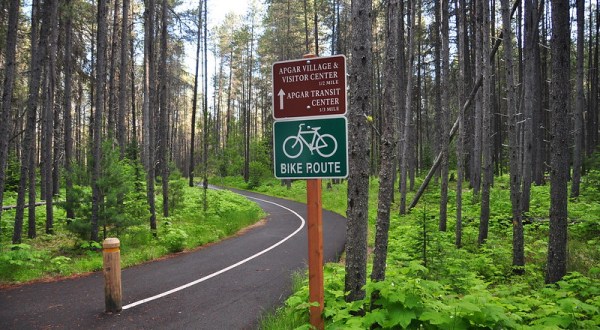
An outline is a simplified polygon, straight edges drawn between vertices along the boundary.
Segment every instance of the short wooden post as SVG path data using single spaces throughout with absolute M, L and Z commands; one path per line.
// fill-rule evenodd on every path
M 120 241 L 116 238 L 106 238 L 103 242 L 103 271 L 105 283 L 105 313 L 116 313 L 122 311 L 122 293 L 121 278 L 120 255 Z
M 317 329 L 324 329 L 324 321 L 322 315 L 324 308 L 324 290 L 323 267 L 323 247 L 322 224 L 322 194 L 321 179 L 308 179 L 307 184 L 308 231 L 308 248 L 309 288 L 309 302 L 312 303 L 316 302 L 320 305 L 310 307 L 310 324 Z

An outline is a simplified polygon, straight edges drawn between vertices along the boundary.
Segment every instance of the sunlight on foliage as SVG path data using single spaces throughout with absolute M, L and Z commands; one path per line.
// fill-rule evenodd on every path
M 171 217 L 165 218 L 158 217 L 158 238 L 153 237 L 147 222 L 149 215 L 144 195 L 145 188 L 141 191 L 136 191 L 135 169 L 124 163 L 113 167 L 121 167 L 127 174 L 119 174 L 127 188 L 119 191 L 124 192 L 122 205 L 118 206 L 118 211 L 109 209 L 118 201 L 107 201 L 104 213 L 109 234 L 119 238 L 121 242 L 122 267 L 127 267 L 160 257 L 170 253 L 179 252 L 222 239 L 259 220 L 264 216 L 262 209 L 255 203 L 245 198 L 227 191 L 207 191 L 209 209 L 204 213 L 202 202 L 202 189 L 197 187 L 188 187 L 183 179 L 175 173 L 170 185 L 175 188 L 169 191 L 178 196 Z M 100 270 L 102 265 L 101 243 L 89 241 L 89 206 L 91 195 L 88 189 L 80 189 L 76 191 L 79 205 L 75 213 L 80 217 L 73 220 L 67 220 L 63 209 L 56 207 L 55 212 L 56 222 L 54 235 L 40 235 L 34 239 L 24 239 L 24 244 L 0 246 L 0 283 L 18 283 L 42 277 L 61 276 Z M 38 214 L 38 227 L 43 229 L 45 212 L 41 207 Z M 8 233 L 12 234 L 12 222 L 6 222 L 11 228 L 3 230 L 1 240 L 9 240 Z M 10 217 L 14 212 L 4 212 L 3 220 Z M 111 184 L 119 184 L 113 180 Z
M 490 234 L 485 244 L 477 246 L 480 205 L 470 190 L 465 190 L 463 196 L 463 247 L 457 250 L 454 245 L 454 221 L 450 215 L 447 232 L 438 232 L 439 187 L 431 186 L 415 209 L 401 217 L 395 211 L 398 205 L 393 204 L 389 237 L 386 279 L 378 283 L 367 282 L 367 299 L 350 303 L 344 301 L 344 265 L 330 264 L 325 266 L 325 308 L 326 329 L 416 329 L 468 329 L 472 328 L 507 329 L 596 329 L 600 324 L 600 269 L 597 265 L 600 258 L 600 191 L 595 190 L 600 184 L 590 187 L 596 176 L 593 172 L 591 177 L 583 177 L 583 192 L 579 198 L 569 202 L 569 273 L 559 284 L 548 286 L 544 284 L 550 200 L 549 186 L 532 186 L 529 219 L 524 228 L 526 265 L 524 276 L 514 276 L 512 269 L 512 232 L 511 207 L 507 176 L 497 177 L 491 193 Z M 308 327 L 308 282 L 286 301 L 286 306 L 273 315 L 270 324 L 286 324 L 289 329 Z M 252 189 L 259 192 L 302 202 L 306 197 L 305 181 L 294 181 L 289 187 L 279 180 L 271 179 Z M 346 183 L 334 184 L 329 188 L 323 180 L 323 207 L 344 215 L 346 210 Z M 243 189 L 251 188 L 239 179 L 234 177 L 214 178 L 222 184 Z M 373 243 L 376 198 L 370 198 L 370 247 Z M 450 190 L 448 214 L 455 215 L 455 192 Z M 372 179 L 370 195 L 377 196 L 377 179 Z M 375 292 L 376 300 L 372 301 L 371 294 Z M 261 329 L 276 329 L 264 325 Z M 413 198 L 410 192 L 406 200 Z

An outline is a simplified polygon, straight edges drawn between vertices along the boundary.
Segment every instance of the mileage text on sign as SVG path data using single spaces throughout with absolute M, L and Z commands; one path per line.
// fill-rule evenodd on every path
M 273 64 L 273 115 L 275 119 L 314 116 L 333 115 L 342 115 L 346 113 L 346 58 L 342 55 L 327 57 L 309 58 L 300 60 L 277 62 Z

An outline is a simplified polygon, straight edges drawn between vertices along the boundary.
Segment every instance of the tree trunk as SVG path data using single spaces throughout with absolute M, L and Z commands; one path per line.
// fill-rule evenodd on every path
M 125 119 L 127 103 L 127 69 L 128 65 L 127 48 L 129 45 L 129 12 L 130 0 L 123 0 L 122 13 L 120 59 L 120 67 L 119 71 L 120 75 L 119 84 L 119 101 L 117 127 L 117 138 L 120 149 L 120 157 L 122 160 L 125 156 L 126 142 L 127 133 L 126 135 Z M 130 91 L 135 94 L 134 90 Z
M 390 222 L 390 210 L 394 192 L 394 177 L 396 158 L 396 141 L 397 143 L 395 120 L 398 112 L 397 107 L 401 102 L 398 80 L 396 74 L 389 74 L 385 76 L 384 101 L 388 106 L 384 107 L 382 115 L 384 119 L 381 140 L 381 156 L 379 176 L 380 185 L 379 189 L 373 266 L 371 276 L 372 281 L 381 281 L 385 279 L 388 242 L 388 234 Z M 390 0 L 386 6 L 386 42 L 384 71 L 390 73 L 399 72 L 398 57 L 399 33 L 399 7 L 398 0 Z
M 307 0 L 303 0 L 304 23 L 305 37 L 305 54 L 309 54 L 310 53 L 309 42 L 309 36 L 308 19 L 308 15 Z
M 48 40 L 46 44 L 47 52 L 46 73 L 45 71 L 46 80 L 44 94 L 43 117 L 43 135 L 42 152 L 44 179 L 42 183 L 44 186 L 44 199 L 46 202 L 46 234 L 53 234 L 54 219 L 53 214 L 53 194 L 54 190 L 53 179 L 53 143 L 54 121 L 54 106 L 56 91 L 56 63 L 57 51 L 58 29 L 58 3 L 51 1 L 44 5 L 48 19 L 48 24 L 43 27 L 49 29 Z
M 570 91 L 569 75 L 570 65 L 570 39 L 569 0 L 551 0 L 552 16 L 552 37 L 550 45 L 552 54 L 551 105 L 552 125 L 550 187 L 550 222 L 546 283 L 554 283 L 558 281 L 566 274 L 567 254 L 567 185 L 569 170 L 569 120 L 568 115 Z
M 194 186 L 194 166 L 195 168 L 194 159 L 195 143 L 196 121 L 198 90 L 199 70 L 201 42 L 202 11 L 202 1 L 200 1 L 198 8 L 198 16 L 196 54 L 195 68 L 193 94 L 192 104 L 191 129 L 190 145 L 189 168 L 189 186 L 192 187 Z
M 208 73 L 207 69 L 208 55 L 208 50 L 207 46 L 208 42 L 207 15 L 208 15 L 207 8 L 207 1 L 204 1 L 204 34 L 203 32 L 204 42 L 203 44 L 204 48 L 204 74 L 203 117 L 203 180 L 203 207 L 205 212 L 208 208 L 207 192 L 208 186 L 208 116 Z
M 462 245 L 462 188 L 464 180 L 464 156 L 465 134 L 465 122 L 464 118 L 465 114 L 461 106 L 458 116 L 458 137 L 456 145 L 457 169 L 456 196 L 456 216 L 455 239 L 455 246 L 459 249 Z M 464 104 L 466 97 L 466 70 L 467 66 L 465 54 L 467 50 L 465 43 L 467 39 L 465 22 L 467 13 L 465 0 L 458 0 L 456 10 L 456 22 L 458 34 L 458 52 L 459 74 L 458 82 L 459 86 L 459 104 Z
M 168 11 L 167 0 L 162 0 L 161 11 L 161 15 L 162 21 L 161 25 L 160 54 L 160 64 L 158 69 L 159 83 L 160 88 L 159 95 L 159 127 L 158 131 L 159 145 L 159 167 L 161 171 L 162 189 L 162 194 L 163 198 L 162 203 L 163 217 L 169 217 L 169 197 L 168 192 L 169 180 L 168 147 L 169 142 L 168 125 L 168 103 L 169 95 L 167 85 L 169 79 L 167 66 L 168 48 L 167 42 L 168 34 Z
M 131 138 L 131 142 L 135 150 L 132 156 L 135 161 L 140 153 L 138 142 L 139 140 L 138 136 L 137 123 L 136 100 L 136 95 L 137 95 L 135 74 L 136 70 L 135 59 L 135 41 L 133 35 L 134 28 L 132 23 L 130 25 L 129 32 L 130 38 L 129 36 L 130 46 L 129 44 L 130 52 L 130 73 L 131 107 L 131 121 L 132 127 Z M 139 170 L 137 165 L 136 167 L 135 173 L 136 177 L 136 189 L 140 190 L 139 189 L 140 184 L 139 183 Z M 133 4 L 131 5 L 132 18 L 135 13 L 133 9 Z
M 98 0 L 98 14 L 97 47 L 96 78 L 95 80 L 96 92 L 94 101 L 95 105 L 93 128 L 94 133 L 93 138 L 93 156 L 92 187 L 92 211 L 91 234 L 90 239 L 93 241 L 99 241 L 98 231 L 100 216 L 99 212 L 103 199 L 99 184 L 102 168 L 101 164 L 102 154 L 102 125 L 105 97 L 105 87 L 106 83 L 105 74 L 105 53 L 107 45 L 107 13 L 108 9 L 106 0 Z
M 353 242 L 353 244 L 346 244 L 345 287 L 346 301 L 354 301 L 364 298 L 365 294 L 363 287 L 366 283 L 367 245 L 368 220 L 369 168 L 369 149 L 370 142 L 368 137 L 369 125 L 367 118 L 371 112 L 371 90 L 372 51 L 371 47 L 372 37 L 372 5 L 371 0 L 352 0 L 352 20 L 353 24 L 352 35 L 352 49 L 350 71 L 350 107 L 348 112 L 349 122 L 349 160 L 348 201 L 347 216 L 348 220 L 346 237 L 348 242 Z
M 406 214 L 406 199 L 407 189 L 408 167 L 411 150 L 409 141 L 412 116 L 412 104 L 414 69 L 414 42 L 416 26 L 415 21 L 415 0 L 411 0 L 410 16 L 408 20 L 409 28 L 409 43 L 407 52 L 408 62 L 406 81 L 404 117 L 401 144 L 402 148 L 400 170 L 400 214 Z
M 157 236 L 155 201 L 154 191 L 155 191 L 155 154 L 154 150 L 155 146 L 154 120 L 155 98 L 156 93 L 155 88 L 155 70 L 154 47 L 154 16 L 155 4 L 154 0 L 145 0 L 144 27 L 145 31 L 144 48 L 144 79 L 143 120 L 144 124 L 143 129 L 144 140 L 143 140 L 145 156 L 145 163 L 147 171 L 146 184 L 147 182 L 147 196 L 150 215 L 149 223 L 154 236 Z
M 64 100 L 63 104 L 64 122 L 64 130 L 65 166 L 66 200 L 66 215 L 68 219 L 75 219 L 74 208 L 73 184 L 72 163 L 73 144 L 71 107 L 72 101 L 72 69 L 73 65 L 72 54 L 72 38 L 73 34 L 72 25 L 72 0 L 67 0 L 66 5 L 68 9 L 65 14 L 66 15 L 65 30 L 64 66 Z
M 587 155 L 590 156 L 598 145 L 599 121 L 599 113 L 598 104 L 600 95 L 598 88 L 599 81 L 598 74 L 599 60 L 600 34 L 600 1 L 596 0 L 595 33 L 596 38 L 589 38 L 588 54 L 589 58 L 588 71 L 589 90 L 588 111 L 586 119 L 587 126 L 586 143 Z M 593 16 L 590 12 L 589 23 L 589 35 L 593 34 Z
M 521 176 L 519 162 L 519 146 L 518 141 L 519 131 L 517 125 L 517 105 L 514 76 L 512 52 L 512 33 L 510 23 L 510 7 L 509 0 L 502 0 L 501 4 L 501 8 L 503 24 L 503 39 L 506 82 L 506 87 L 507 93 L 506 97 L 508 120 L 509 150 L 510 178 L 510 192 L 512 208 L 513 238 L 513 265 L 515 273 L 523 274 L 524 270 L 524 243 L 522 218 L 521 209 Z
M 541 30 L 533 35 L 536 46 L 533 50 L 533 65 L 535 81 L 533 95 L 534 102 L 532 115 L 534 125 L 533 132 L 537 138 L 534 139 L 533 170 L 533 181 L 537 185 L 542 185 L 545 181 L 546 161 L 545 163 L 546 155 L 547 125 L 544 120 L 547 116 L 543 102 L 543 94 L 546 89 L 546 84 L 545 69 L 547 61 L 544 59 L 542 63 L 542 53 L 539 44 Z M 542 21 L 543 10 L 538 10 L 537 14 L 538 18 L 538 22 Z M 540 0 L 539 8 L 543 8 L 544 0 Z M 543 53 L 547 52 L 546 48 L 543 48 Z M 544 77 L 542 74 L 544 68 Z M 539 30 L 539 22 L 538 25 Z
M 434 55 L 433 53 L 435 75 L 434 80 L 434 119 L 434 141 L 433 148 L 434 154 L 441 153 L 441 144 L 443 139 L 442 134 L 442 118 L 441 81 L 441 61 L 442 63 L 441 54 L 441 35 L 440 31 L 441 25 L 441 6 L 440 1 L 435 1 L 433 6 L 434 12 L 434 20 L 432 23 L 432 38 Z M 435 181 L 437 184 L 439 177 L 439 172 L 436 172 Z
M 584 23 L 585 19 L 584 14 L 584 0 L 576 0 L 577 24 L 577 68 L 576 91 L 576 105 L 574 109 L 574 133 L 573 138 L 574 142 L 573 157 L 573 173 L 571 191 L 571 197 L 578 197 L 580 192 L 581 171 L 582 163 L 583 135 L 584 131 L 583 118 L 583 114 L 585 106 L 584 85 L 583 86 L 584 74 L 584 31 L 585 27 Z
M 478 77 L 482 77 L 482 91 L 476 95 L 475 104 L 475 110 L 472 117 L 473 121 L 472 146 L 470 161 L 470 183 L 473 190 L 473 197 L 475 201 L 480 198 L 482 166 L 482 137 L 483 131 L 482 129 L 484 108 L 483 102 L 484 94 L 490 93 L 483 88 L 483 83 L 486 78 L 484 75 L 485 59 L 483 54 L 486 50 L 483 49 L 483 40 L 484 36 L 483 27 L 483 21 L 485 14 L 483 7 L 483 0 L 479 0 L 474 3 L 475 39 L 474 47 L 475 55 L 475 72 Z M 480 232 L 482 228 L 482 224 L 480 222 Z
M 442 64 L 441 62 L 442 70 L 441 74 L 442 84 L 442 90 L 440 91 L 442 102 L 441 107 L 442 111 L 440 127 L 442 128 L 441 133 L 441 152 L 442 156 L 441 167 L 441 181 L 439 231 L 446 231 L 447 227 L 448 182 L 449 176 L 449 137 L 450 105 L 450 100 L 448 95 L 448 91 L 451 87 L 450 86 L 449 51 L 449 18 L 448 1 L 441 1 L 441 18 Z
M 28 238 L 36 238 L 35 208 L 36 198 L 36 192 L 35 145 L 35 133 L 37 117 L 37 108 L 39 101 L 39 92 L 41 80 L 41 72 L 43 59 L 45 55 L 46 48 L 45 44 L 47 29 L 40 29 L 40 5 L 39 0 L 34 0 L 32 3 L 31 16 L 31 31 L 30 38 L 31 42 L 30 59 L 29 92 L 27 102 L 27 119 L 26 128 L 23 145 L 24 149 L 21 161 L 21 173 L 15 221 L 23 221 L 25 190 L 28 189 L 29 206 L 28 209 Z M 17 220 L 20 216 L 21 220 Z M 23 206 L 19 207 L 21 203 Z
M 530 189 L 533 178 L 533 159 L 534 147 L 533 138 L 534 126 L 534 113 L 538 111 L 535 107 L 539 106 L 539 102 L 536 98 L 536 90 L 539 89 L 539 80 L 535 73 L 536 71 L 535 51 L 538 46 L 538 21 L 537 14 L 538 0 L 527 0 L 525 3 L 525 22 L 524 59 L 523 110 L 524 117 L 523 130 L 523 147 L 523 177 L 521 214 L 526 214 L 529 212 L 530 196 Z
M 254 45 L 253 36 L 253 29 L 250 38 L 250 45 L 249 49 L 250 53 L 248 59 L 248 83 L 246 91 L 247 98 L 244 102 L 243 110 L 244 122 L 244 180 L 248 183 L 250 176 L 250 144 L 251 134 L 250 136 L 251 119 L 250 112 L 252 100 L 252 83 L 253 43 Z M 252 30 L 253 28 L 253 24 L 250 25 Z
M 491 83 L 491 64 L 488 60 L 490 47 L 490 10 L 487 1 L 481 1 L 480 13 L 481 17 L 481 49 L 481 73 L 483 77 L 481 100 L 481 120 L 482 126 L 481 137 L 482 139 L 481 144 L 482 164 L 481 171 L 483 178 L 481 188 L 481 204 L 480 221 L 478 243 L 482 245 L 487 238 L 488 233 L 490 210 L 490 194 L 493 178 L 493 171 L 492 154 L 493 144 L 491 91 L 493 87 Z
M 0 110 L 0 219 L 1 215 L 3 202 L 3 195 L 5 187 L 6 164 L 8 159 L 8 150 L 9 134 L 12 130 L 10 116 L 12 108 L 12 100 L 14 85 L 16 65 L 16 53 L 18 24 L 20 1 L 11 1 L 8 13 L 8 23 L 6 45 L 6 53 L 4 71 L 4 76 L 2 96 L 2 104 Z
M 107 41 L 107 47 L 110 52 L 107 59 L 108 63 L 108 82 L 107 93 L 108 105 L 106 109 L 107 127 L 105 128 L 110 138 L 118 142 L 118 136 L 116 119 L 117 119 L 118 106 L 117 102 L 116 93 L 117 88 L 115 80 L 116 76 L 116 72 L 115 63 L 117 59 L 116 53 L 117 49 L 118 21 L 119 20 L 118 16 L 119 0 L 114 0 L 114 5 L 112 11 L 113 16 L 111 29 L 109 38 L 110 46 L 109 46 Z

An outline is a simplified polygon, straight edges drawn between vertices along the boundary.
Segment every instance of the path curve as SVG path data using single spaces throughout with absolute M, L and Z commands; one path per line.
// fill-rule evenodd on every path
M 123 312 L 113 315 L 104 314 L 103 281 L 101 271 L 83 278 L 25 285 L 17 288 L 0 290 L 0 323 L 3 329 L 78 328 L 106 328 L 215 329 L 247 329 L 256 328 L 260 315 L 281 305 L 291 291 L 291 278 L 293 272 L 306 268 L 307 256 L 307 237 L 302 218 L 306 218 L 306 205 L 250 192 L 233 190 L 256 201 L 268 214 L 265 225 L 253 228 L 244 234 L 193 252 L 123 270 Z M 346 223 L 344 217 L 331 212 L 323 211 L 324 261 L 336 261 L 344 248 Z

